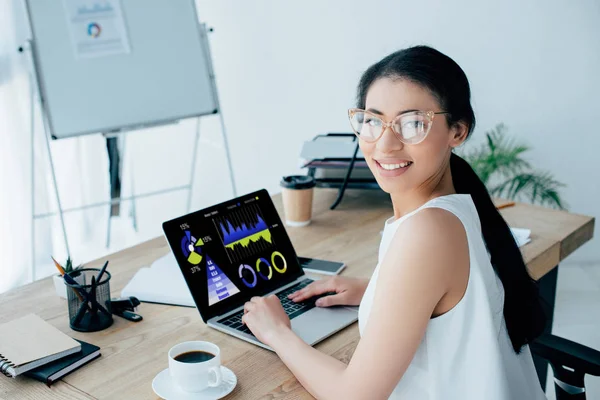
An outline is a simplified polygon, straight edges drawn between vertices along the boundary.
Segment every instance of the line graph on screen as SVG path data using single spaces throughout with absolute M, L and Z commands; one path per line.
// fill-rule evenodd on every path
M 213 221 L 228 255 L 230 261 L 234 263 L 242 260 L 264 250 L 268 250 L 274 246 L 274 240 L 268 227 L 263 217 L 258 204 L 249 204 L 249 205 L 233 210 L 223 217 L 215 217 Z

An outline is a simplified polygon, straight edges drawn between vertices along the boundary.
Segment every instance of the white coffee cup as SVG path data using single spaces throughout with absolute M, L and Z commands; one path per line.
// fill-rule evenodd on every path
M 188 341 L 176 345 L 171 348 L 168 353 L 169 373 L 173 382 L 183 391 L 192 392 L 199 392 L 204 390 L 209 387 L 215 387 L 220 385 L 222 380 L 221 369 L 220 350 L 218 346 L 209 342 L 201 341 Z M 184 362 L 174 359 L 182 354 L 196 351 L 200 351 L 212 354 L 214 357 L 206 361 L 198 362 Z

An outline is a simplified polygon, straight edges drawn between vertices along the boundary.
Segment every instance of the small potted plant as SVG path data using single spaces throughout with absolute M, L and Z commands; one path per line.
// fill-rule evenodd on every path
M 67 286 L 65 285 L 62 273 L 53 275 L 53 279 L 55 290 L 58 296 L 67 299 Z M 69 275 L 73 276 L 72 272 L 82 268 L 82 264 L 74 268 L 73 266 L 72 258 L 68 257 L 64 267 L 62 266 L 53 258 L 52 259 L 55 265 L 60 272 L 64 271 L 64 273 L 72 273 Z
M 506 135 L 507 128 L 503 123 L 498 125 L 486 133 L 486 141 L 476 148 L 463 148 L 459 153 L 470 165 L 485 185 L 492 196 L 512 200 L 523 200 L 536 204 L 545 205 L 564 210 L 567 206 L 559 193 L 560 188 L 566 186 L 558 181 L 548 172 L 534 169 L 528 161 L 522 156 L 531 148 Z

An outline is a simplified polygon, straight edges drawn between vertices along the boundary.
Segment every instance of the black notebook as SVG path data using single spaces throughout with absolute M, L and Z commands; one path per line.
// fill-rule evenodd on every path
M 24 375 L 45 383 L 49 386 L 53 384 L 56 381 L 94 359 L 100 356 L 100 348 L 96 346 L 80 340 L 74 339 L 81 343 L 81 352 L 76 353 L 24 373 Z
M 79 352 L 82 348 L 79 343 L 55 327 L 34 314 L 28 314 L 19 318 L 6 323 L 0 324 L 0 373 L 13 377 L 66 356 Z

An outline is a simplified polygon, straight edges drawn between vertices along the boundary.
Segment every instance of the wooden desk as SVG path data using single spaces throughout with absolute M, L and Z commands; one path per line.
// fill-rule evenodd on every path
M 0 322 L 5 322 L 23 313 L 34 312 L 71 336 L 99 345 L 102 349 L 102 357 L 68 376 L 50 388 L 36 381 L 23 377 L 11 379 L 0 376 L 0 399 L 33 398 L 64 399 L 115 398 L 128 400 L 156 398 L 150 385 L 156 374 L 167 367 L 167 352 L 171 346 L 182 341 L 202 339 L 214 342 L 222 348 L 222 362 L 234 371 L 238 378 L 238 385 L 228 399 L 311 398 L 275 354 L 207 327 L 203 323 L 196 309 L 143 303 L 138 309 L 144 320 L 139 323 L 133 323 L 115 316 L 115 323 L 109 329 L 94 333 L 78 333 L 69 328 L 66 300 L 56 297 L 51 279 L 47 278 L 0 295 Z M 327 209 L 335 198 L 337 191 L 321 189 L 315 193 L 313 221 L 310 226 L 302 228 L 287 228 L 299 255 L 344 261 L 348 266 L 342 274 L 348 276 L 369 277 L 375 267 L 380 236 L 384 221 L 392 212 L 390 199 L 381 192 L 349 190 L 340 206 L 334 212 Z M 501 210 L 510 225 L 532 229 L 532 242 L 522 248 L 530 272 L 536 279 L 548 274 L 565 257 L 593 236 L 594 218 L 522 204 Z M 125 285 L 140 267 L 146 266 L 169 251 L 166 241 L 160 237 L 110 256 L 111 290 L 114 297 L 118 296 Z M 356 323 L 316 346 L 321 350 L 345 362 L 349 361 L 359 339 Z M 86 264 L 89 267 L 100 267 L 105 258 Z M 274 197 L 278 210 L 282 214 L 280 196 Z

